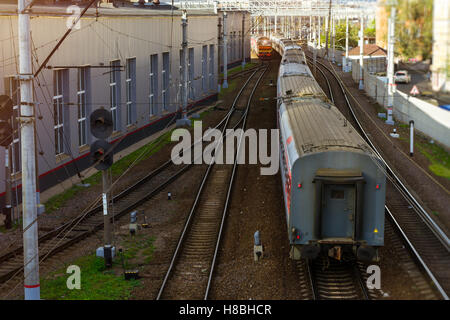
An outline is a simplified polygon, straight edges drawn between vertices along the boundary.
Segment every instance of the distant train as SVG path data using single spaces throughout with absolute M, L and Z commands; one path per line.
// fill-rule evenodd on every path
M 253 50 L 257 55 L 259 59 L 263 60 L 267 60 L 272 58 L 273 49 L 271 40 L 267 37 L 261 37 L 257 38 L 252 38 L 252 46 Z
M 333 257 L 339 260 L 348 253 L 356 255 L 357 259 L 367 261 L 378 260 L 378 247 L 384 246 L 384 212 L 386 185 L 385 168 L 381 160 L 373 153 L 368 145 L 341 113 L 329 100 L 312 75 L 300 46 L 291 40 L 272 38 L 272 44 L 282 57 L 277 82 L 277 96 L 278 100 L 277 119 L 280 132 L 280 164 L 283 187 L 285 209 L 290 245 L 290 257 L 297 260 L 304 258 L 314 259 L 321 254 Z

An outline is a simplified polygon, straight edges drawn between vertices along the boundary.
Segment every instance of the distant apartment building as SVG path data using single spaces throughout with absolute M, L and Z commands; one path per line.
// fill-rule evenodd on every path
M 432 87 L 434 91 L 445 92 L 450 92 L 450 5 L 448 0 L 434 0 L 433 15 L 433 38 L 432 61 L 431 69 L 432 73 Z

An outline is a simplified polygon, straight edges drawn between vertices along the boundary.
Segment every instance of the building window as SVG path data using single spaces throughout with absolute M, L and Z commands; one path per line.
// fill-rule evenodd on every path
M 195 66 L 194 65 L 194 48 L 189 48 L 188 63 L 188 94 L 189 99 L 193 100 L 194 98 L 194 89 L 193 85 L 194 73 Z
M 89 74 L 89 67 L 83 67 L 78 69 L 77 94 L 78 112 L 78 145 L 82 146 L 87 144 L 87 104 L 87 100 L 88 91 L 87 86 Z
M 68 75 L 67 70 L 58 70 L 54 72 L 54 87 L 53 106 L 54 126 L 55 148 L 55 154 L 57 155 L 61 154 L 65 152 L 64 143 L 64 137 L 65 99 L 65 92 L 68 88 Z
M 149 112 L 150 116 L 156 115 L 157 113 L 157 106 L 156 102 L 157 96 L 158 89 L 157 91 L 158 81 L 158 56 L 159 55 L 155 54 L 150 56 L 150 69 L 149 82 L 150 86 L 149 95 L 149 100 L 150 108 Z
M 214 45 L 210 45 L 209 48 L 209 76 L 210 86 L 210 90 L 214 90 L 215 88 L 214 75 L 215 71 L 214 60 L 214 49 L 215 51 Z
M 169 93 L 169 63 L 170 63 L 169 56 L 169 52 L 164 52 L 163 55 L 163 61 L 162 78 L 163 82 L 162 89 L 162 105 L 163 111 L 167 111 L 169 106 L 169 98 L 170 100 Z
M 206 82 L 207 80 L 207 62 L 208 64 L 207 56 L 207 52 L 208 48 L 205 44 L 202 48 L 202 92 L 205 93 L 207 86 Z
M 126 99 L 127 113 L 127 125 L 133 124 L 136 120 L 136 62 L 136 58 L 131 58 L 126 60 L 126 93 L 127 101 Z
M 20 100 L 20 88 L 19 81 L 13 77 L 5 77 L 5 94 L 10 97 L 13 102 L 13 116 L 11 120 L 13 131 L 13 141 L 11 145 L 11 157 L 12 161 L 10 170 L 12 175 L 21 171 L 21 157 L 20 130 L 20 124 L 18 120 L 19 114 L 19 108 L 18 103 Z
M 110 73 L 110 108 L 113 120 L 113 131 L 120 131 L 120 90 L 120 83 L 121 79 L 120 72 L 120 60 L 114 60 L 116 61 L 111 61 L 110 66 L 111 66 Z

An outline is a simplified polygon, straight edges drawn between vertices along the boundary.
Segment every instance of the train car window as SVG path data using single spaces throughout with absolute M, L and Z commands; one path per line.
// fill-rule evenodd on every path
M 331 199 L 344 199 L 345 197 L 345 195 L 344 190 L 333 190 L 332 188 L 331 193 Z

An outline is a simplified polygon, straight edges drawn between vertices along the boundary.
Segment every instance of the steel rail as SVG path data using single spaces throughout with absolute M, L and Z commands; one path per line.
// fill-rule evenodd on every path
M 214 156 L 211 160 L 205 173 L 196 195 L 195 199 L 190 211 L 179 239 L 170 263 L 167 271 L 157 296 L 155 300 L 160 300 L 163 293 L 166 287 L 168 280 L 171 275 L 173 268 L 180 253 L 182 245 L 187 233 L 188 228 L 190 227 L 193 216 L 198 204 L 201 195 L 214 162 L 215 156 L 214 152 Z M 224 135 L 227 125 L 231 116 L 236 109 L 237 102 L 250 81 L 253 77 L 259 70 L 259 69 L 251 74 L 238 93 L 235 98 L 225 123 L 222 131 L 222 135 Z M 237 124 L 238 125 L 244 117 L 244 114 Z
M 449 239 L 445 233 L 431 218 L 426 211 L 418 202 L 405 185 L 401 181 L 384 159 L 378 151 L 363 128 L 354 111 L 347 96 L 346 91 L 339 77 L 323 63 L 317 61 L 320 65 L 333 75 L 340 87 L 344 95 L 344 97 L 353 117 L 362 133 L 374 152 L 385 165 L 389 174 L 393 177 L 395 181 L 394 185 L 400 193 L 404 196 L 405 200 L 409 203 L 425 224 L 436 237 L 443 245 L 448 253 L 449 249 Z M 413 244 L 399 224 L 386 204 L 385 206 L 385 210 L 400 232 L 403 238 L 421 265 L 433 282 L 439 292 L 445 300 L 449 300 L 448 295 L 442 287 L 437 279 Z M 312 57 L 307 56 L 308 60 Z M 356 99 L 351 95 L 354 100 Z
M 240 136 L 239 143 L 237 147 L 236 157 L 235 158 L 228 188 L 223 211 L 222 218 L 219 230 L 214 253 L 207 285 L 204 297 L 204 300 L 207 300 L 209 293 L 215 265 L 218 252 L 222 235 L 223 228 L 228 209 L 236 170 L 237 166 L 237 162 L 240 155 L 240 149 L 244 132 L 242 131 Z M 248 113 L 252 99 L 257 88 L 262 78 L 268 69 L 268 67 L 259 77 L 251 93 L 247 103 L 246 110 L 243 121 L 242 129 L 245 130 L 247 119 Z

